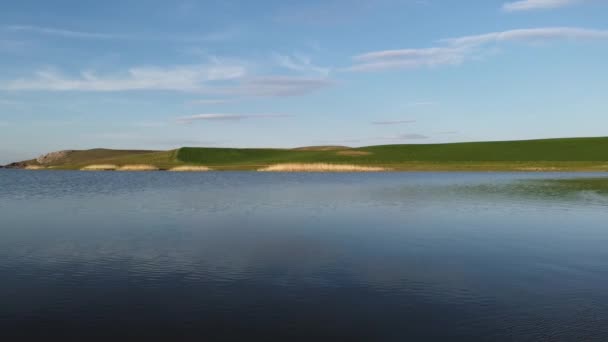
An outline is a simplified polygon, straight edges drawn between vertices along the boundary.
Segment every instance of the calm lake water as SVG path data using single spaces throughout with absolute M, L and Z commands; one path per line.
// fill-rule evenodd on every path
M 163 340 L 172 341 L 254 340 L 357 341 L 608 341 L 608 196 L 590 191 L 553 191 L 532 181 L 553 178 L 604 176 L 589 174 L 433 173 L 349 174 L 268 174 L 235 172 L 186 174 L 164 173 L 97 173 L 0 170 L 0 335 L 5 342 L 39 338 L 43 340 Z

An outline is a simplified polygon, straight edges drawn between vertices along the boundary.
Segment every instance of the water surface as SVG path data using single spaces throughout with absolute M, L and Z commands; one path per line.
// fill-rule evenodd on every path
M 280 174 L 228 172 L 187 174 L 161 173 L 97 173 L 0 170 L 0 332 L 14 340 L 29 338 L 75 340 L 257 340 L 478 341 L 608 341 L 608 195 L 598 190 L 547 186 L 545 180 L 576 177 L 605 177 L 600 174 L 451 173 L 310 174 Z

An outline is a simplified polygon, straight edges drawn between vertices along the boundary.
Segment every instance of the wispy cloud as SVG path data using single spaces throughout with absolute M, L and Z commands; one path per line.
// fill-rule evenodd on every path
M 591 40 L 608 39 L 608 30 L 599 30 L 570 27 L 550 27 L 546 28 L 519 29 L 475 35 L 446 39 L 441 41 L 453 46 L 462 46 L 469 47 L 480 46 L 486 44 L 513 41 L 537 41 L 560 40 Z
M 101 39 L 123 39 L 128 38 L 128 36 L 122 35 L 110 34 L 98 33 L 82 31 L 76 31 L 58 28 L 42 27 L 26 25 L 10 25 L 3 28 L 7 31 L 18 32 L 25 32 L 46 35 L 59 36 L 69 38 Z
M 462 47 L 439 47 L 435 48 L 410 49 L 394 50 L 387 50 L 367 53 L 353 57 L 356 63 L 346 70 L 353 71 L 374 71 L 390 69 L 411 69 L 425 67 L 431 67 L 443 65 L 454 65 L 461 64 L 466 59 L 466 53 Z
M 509 12 L 524 11 L 544 9 L 550 9 L 564 7 L 576 4 L 583 2 L 583 0 L 522 0 L 520 1 L 516 1 L 505 3 L 502 8 L 504 11 Z
M 489 45 L 507 42 L 539 42 L 559 40 L 608 40 L 608 30 L 598 30 L 570 27 L 549 27 L 546 28 L 519 29 L 445 39 L 438 41 L 438 46 L 428 48 L 374 51 L 353 57 L 355 64 L 344 70 L 360 72 L 397 69 L 411 69 L 461 64 L 468 60 L 476 59 L 488 53 Z
M 162 67 L 156 66 L 146 66 L 134 67 L 122 72 L 106 73 L 101 74 L 94 71 L 84 71 L 76 75 L 69 75 L 54 69 L 46 69 L 35 72 L 33 76 L 4 81 L 0 80 L 0 90 L 17 91 L 65 91 L 110 92 L 155 90 L 197 93 L 220 97 L 279 97 L 304 95 L 329 86 L 333 85 L 333 81 L 325 77 L 281 76 L 257 76 L 248 74 L 248 63 L 240 61 L 211 58 L 210 63 L 191 65 L 178 65 Z M 227 101 L 223 99 L 217 100 L 200 100 L 200 104 L 216 104 Z
M 429 137 L 425 135 L 413 133 L 407 133 L 405 134 L 400 134 L 392 136 L 379 137 L 376 139 L 383 140 L 420 140 L 429 139 Z
M 5 84 L 0 84 L 0 89 L 9 90 L 38 90 L 61 91 L 96 91 L 103 92 L 137 90 L 165 90 L 188 91 L 201 91 L 206 84 L 215 81 L 223 81 L 232 80 L 243 77 L 246 73 L 245 67 L 239 65 L 221 64 L 204 64 L 202 65 L 187 65 L 168 67 L 138 67 L 130 69 L 125 73 L 114 75 L 100 75 L 92 71 L 86 71 L 75 77 L 70 77 L 54 70 L 44 70 L 36 72 L 33 78 L 24 78 L 11 81 Z
M 245 79 L 237 86 L 231 87 L 226 87 L 222 89 L 216 89 L 216 93 L 221 94 L 260 97 L 283 97 L 304 95 L 335 84 L 332 80 L 325 78 L 292 77 L 288 76 L 262 76 Z
M 165 41 L 192 42 L 190 43 L 203 42 L 224 41 L 234 37 L 238 34 L 238 30 L 234 29 L 229 29 L 222 31 L 213 32 L 196 35 L 169 35 L 161 34 L 149 35 L 137 34 L 115 33 L 106 33 L 51 27 L 46 27 L 27 25 L 9 25 L 2 27 L 4 31 L 19 33 L 26 33 L 38 35 L 51 36 L 62 38 L 75 39 L 112 40 L 129 40 L 152 41 Z
M 199 114 L 178 118 L 176 122 L 183 124 L 189 124 L 198 121 L 238 121 L 248 119 L 255 119 L 278 118 L 282 118 L 291 117 L 291 115 L 285 114 L 228 114 L 208 113 L 203 114 Z
M 195 100 L 189 101 L 190 104 L 205 105 L 209 105 L 224 104 L 237 101 L 236 99 L 197 99 L 199 100 Z
M 417 121 L 413 120 L 388 120 L 386 121 L 375 121 L 371 123 L 374 125 L 398 125 L 403 124 L 414 123 Z
M 275 59 L 279 65 L 287 69 L 301 73 L 308 74 L 315 74 L 326 77 L 330 72 L 331 68 L 316 66 L 318 65 L 313 64 L 311 58 L 307 56 L 296 54 L 292 56 L 279 54 L 274 54 Z

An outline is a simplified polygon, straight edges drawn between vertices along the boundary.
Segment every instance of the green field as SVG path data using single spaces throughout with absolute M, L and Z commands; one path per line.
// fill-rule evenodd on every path
M 44 166 L 59 169 L 78 169 L 89 164 L 151 164 L 163 169 L 183 165 L 203 165 L 219 170 L 253 170 L 270 165 L 284 163 L 316 163 L 369 165 L 386 167 L 395 170 L 440 170 L 449 171 L 460 170 L 551 171 L 608 171 L 608 137 L 600 138 L 578 138 L 493 142 L 484 142 L 441 144 L 386 145 L 357 148 L 342 147 L 286 149 L 251 149 L 186 147 L 170 151 L 126 151 L 101 149 L 71 152 L 66 158 Z M 28 164 L 38 164 L 34 161 L 27 161 Z

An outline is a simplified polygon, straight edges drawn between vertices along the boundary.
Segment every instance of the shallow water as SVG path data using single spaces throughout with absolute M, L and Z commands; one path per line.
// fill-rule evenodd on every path
M 562 191 L 540 185 L 544 179 L 606 176 L 599 174 L 446 173 L 328 174 L 268 174 L 236 172 L 182 174 L 166 173 L 97 173 L 0 170 L 0 334 L 19 341 L 28 338 L 75 340 L 260 340 L 475 341 L 607 341 L 608 331 L 608 195 L 587 189 Z

